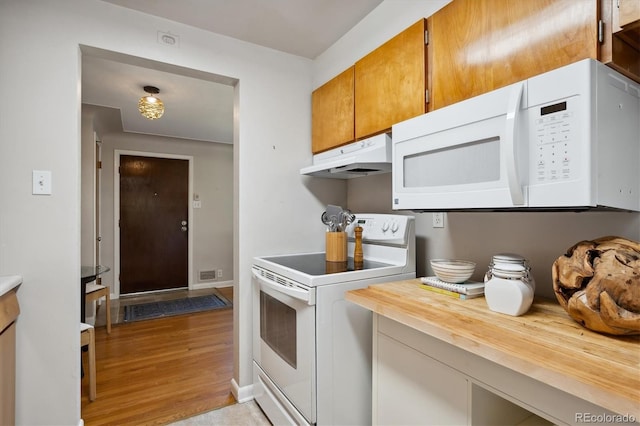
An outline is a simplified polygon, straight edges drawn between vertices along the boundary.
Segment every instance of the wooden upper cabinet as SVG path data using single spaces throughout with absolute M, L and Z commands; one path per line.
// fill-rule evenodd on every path
M 491 40 L 492 47 L 490 55 L 498 60 L 492 62 L 493 83 L 499 88 L 544 72 L 549 71 L 586 58 L 597 58 L 598 52 L 598 13 L 597 0 L 537 0 L 533 1 L 489 0 L 503 12 L 492 15 L 491 24 L 493 28 Z M 514 44 L 520 47 L 513 48 Z
M 312 94 L 312 150 L 314 154 L 354 141 L 354 66 L 351 67 L 317 89 Z
M 446 106 L 586 58 L 597 59 L 640 83 L 640 0 L 453 0 L 426 20 L 422 19 L 361 59 L 352 67 L 313 92 L 312 99 L 312 150 L 314 154 L 389 130 L 394 124 L 435 109 Z M 429 48 L 425 43 L 425 29 L 428 29 Z
M 392 125 L 426 112 L 426 50 L 425 40 L 426 20 L 422 19 L 361 59 L 353 66 L 314 91 L 312 95 L 312 152 L 316 154 L 348 143 L 360 139 L 390 130 Z
M 475 1 L 455 0 L 429 18 L 428 27 L 430 43 L 428 54 L 431 94 L 430 110 L 437 109 L 477 95 L 488 91 L 493 85 L 491 70 L 491 63 L 484 57 L 485 51 L 490 47 L 489 42 L 491 31 L 489 19 L 490 13 L 490 8 L 486 1 Z
M 618 25 L 623 28 L 632 25 L 636 27 L 640 27 L 640 1 L 636 0 L 617 0 L 617 5 L 619 13 Z
M 601 17 L 605 27 L 612 29 L 604 33 L 604 39 L 602 44 L 600 60 L 615 69 L 640 83 L 640 0 L 601 0 Z
M 430 111 L 516 82 L 582 59 L 598 57 L 598 5 L 596 0 L 454 0 L 429 18 L 429 57 L 432 97 Z
M 392 125 L 426 112 L 426 50 L 425 40 L 426 20 L 422 19 L 355 63 L 355 138 L 359 139 L 389 130 Z

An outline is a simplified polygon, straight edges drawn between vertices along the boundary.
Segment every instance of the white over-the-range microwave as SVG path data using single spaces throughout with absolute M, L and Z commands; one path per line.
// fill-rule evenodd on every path
M 598 61 L 586 59 L 394 125 L 392 131 L 392 208 L 425 211 L 483 209 L 492 210 L 531 209 L 548 210 L 616 209 L 640 212 L 640 85 Z

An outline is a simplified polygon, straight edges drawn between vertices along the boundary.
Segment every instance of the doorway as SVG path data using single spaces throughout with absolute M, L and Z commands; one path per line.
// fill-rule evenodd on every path
M 120 210 L 119 230 L 120 234 L 120 294 L 127 294 L 188 287 L 188 216 L 189 162 L 183 159 L 151 157 L 132 155 L 121 155 L 119 168 Z
M 189 160 L 188 215 L 187 223 L 188 247 L 188 278 L 186 282 L 191 290 L 202 291 L 208 284 L 201 277 L 201 272 L 215 270 L 217 279 L 224 276 L 225 280 L 215 284 L 228 285 L 233 282 L 232 270 L 235 262 L 232 255 L 230 262 L 220 254 L 223 249 L 217 247 L 231 235 L 231 241 L 224 244 L 224 254 L 233 247 L 233 213 L 225 213 L 233 204 L 234 188 L 229 192 L 226 187 L 232 185 L 233 179 L 225 176 L 230 169 L 229 176 L 233 176 L 233 146 L 216 142 L 216 146 L 232 147 L 230 152 L 227 148 L 212 150 L 194 146 L 194 141 L 201 145 L 209 139 L 184 139 L 184 143 L 163 139 L 172 137 L 161 132 L 125 132 L 122 119 L 123 115 L 119 102 L 102 101 L 97 97 L 87 98 L 87 105 L 93 107 L 96 112 L 92 125 L 103 139 L 105 170 L 102 204 L 102 211 L 105 228 L 114 231 L 105 233 L 101 252 L 105 263 L 111 267 L 114 301 L 122 294 L 120 279 L 120 230 L 118 224 L 120 213 L 120 183 L 117 175 L 121 156 L 157 157 Z M 232 87 L 231 92 L 237 91 L 235 80 L 197 71 L 89 47 L 83 46 L 83 75 L 96 74 L 98 70 L 113 73 L 116 66 L 110 63 L 98 63 L 109 66 L 87 67 L 87 59 L 95 57 L 138 67 L 135 73 L 126 74 L 131 78 L 147 82 L 156 80 L 168 98 L 174 80 L 179 77 L 201 78 L 204 86 L 216 83 L 227 83 Z M 235 353 L 230 360 L 215 359 L 215 368 L 225 368 L 233 371 Z M 123 86 L 127 78 L 99 73 L 99 81 L 117 81 Z M 93 86 L 83 78 L 83 100 Z M 214 113 L 203 113 L 198 115 L 203 121 L 214 117 Z M 221 166 L 219 160 L 211 167 L 212 158 L 224 159 L 225 165 Z M 163 100 L 176 111 L 177 103 Z M 212 230 L 206 223 L 217 223 L 217 228 Z M 208 385 L 200 393 L 210 392 L 212 387 Z M 147 143 L 158 136 L 158 143 Z M 175 412 L 177 408 L 170 405 L 166 408 Z M 223 232 L 216 232 L 222 222 Z M 216 244 L 213 251 L 209 249 L 212 243 Z M 219 268 L 225 271 L 224 275 L 218 273 Z M 210 263 L 207 256 L 215 256 Z M 179 83 L 173 86 L 183 88 Z M 201 93 L 208 93 L 205 87 Z M 127 373 L 123 371 L 123 381 Z M 227 141 L 223 137 L 218 141 Z M 210 337 L 205 333 L 205 340 Z

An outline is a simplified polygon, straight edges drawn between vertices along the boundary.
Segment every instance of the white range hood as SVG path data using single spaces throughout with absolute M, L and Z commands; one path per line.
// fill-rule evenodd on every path
M 313 156 L 312 165 L 301 169 L 300 174 L 326 178 L 346 179 L 391 172 L 391 137 L 390 133 L 384 133 L 324 152 L 317 154 Z

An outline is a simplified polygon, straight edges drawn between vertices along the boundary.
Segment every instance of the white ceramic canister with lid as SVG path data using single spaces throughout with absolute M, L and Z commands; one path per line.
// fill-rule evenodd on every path
M 526 259 L 519 255 L 508 253 L 501 253 L 493 256 L 487 272 L 484 279 L 485 283 L 485 299 L 490 310 L 514 316 L 522 315 L 528 311 L 533 301 L 535 289 L 535 282 L 530 272 L 530 268 Z

